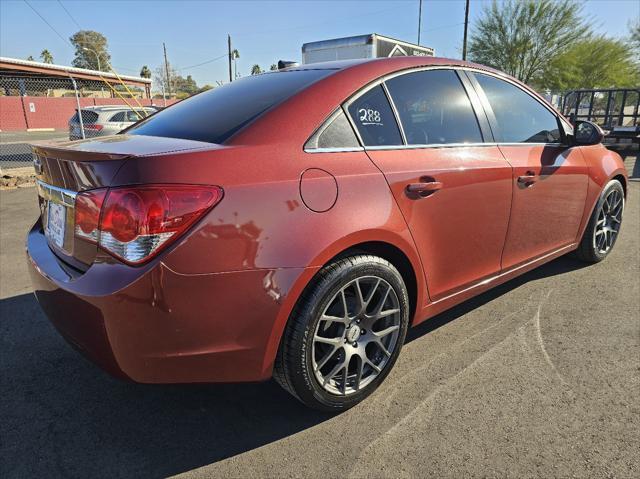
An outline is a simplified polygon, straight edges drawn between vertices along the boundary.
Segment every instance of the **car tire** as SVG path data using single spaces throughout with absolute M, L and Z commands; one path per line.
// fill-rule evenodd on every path
M 379 257 L 361 254 L 339 259 L 323 268 L 301 295 L 290 317 L 281 341 L 274 368 L 274 379 L 286 390 L 309 407 L 324 411 L 338 412 L 354 406 L 371 394 L 383 381 L 395 364 L 407 332 L 410 309 L 407 290 L 401 275 L 391 263 Z
M 583 262 L 596 263 L 602 261 L 612 250 L 618 237 L 622 221 L 625 202 L 624 190 L 620 181 L 614 179 L 608 182 L 601 193 L 579 245 L 574 255 Z

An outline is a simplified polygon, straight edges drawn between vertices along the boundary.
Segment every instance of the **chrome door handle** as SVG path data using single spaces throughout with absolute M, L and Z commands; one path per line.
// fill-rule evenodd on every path
M 525 186 L 530 186 L 537 181 L 538 177 L 539 176 L 534 173 L 535 172 L 529 171 L 524 175 L 522 175 L 517 178 L 517 181 L 520 185 Z

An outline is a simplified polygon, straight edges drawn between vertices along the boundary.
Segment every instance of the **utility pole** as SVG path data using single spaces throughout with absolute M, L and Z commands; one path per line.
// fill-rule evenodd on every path
M 231 38 L 229 34 L 228 35 L 228 61 L 229 77 L 229 81 L 231 82 L 233 81 L 232 74 L 232 57 Z
M 422 4 L 422 0 L 419 0 L 419 11 L 418 30 L 418 37 L 417 44 L 420 45 L 421 33 L 421 20 Z
M 166 47 L 164 41 L 163 43 L 164 57 L 165 69 L 166 79 L 169 98 L 171 98 L 172 93 L 171 88 L 171 81 L 168 62 L 167 57 Z
M 463 44 L 463 48 L 462 59 L 466 61 L 467 53 L 467 42 L 468 24 L 469 8 L 469 4 L 470 0 L 466 0 L 465 11 L 464 31 Z

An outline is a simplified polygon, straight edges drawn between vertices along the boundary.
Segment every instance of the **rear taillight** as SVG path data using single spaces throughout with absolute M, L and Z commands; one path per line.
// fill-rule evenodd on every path
M 85 130 L 100 131 L 102 130 L 104 126 L 100 124 L 84 124 L 83 126 Z
M 101 189 L 81 193 L 76 196 L 75 207 L 75 235 L 80 238 L 93 243 L 98 243 L 98 234 L 100 215 L 103 202 L 108 189 Z
M 222 189 L 214 186 L 153 185 L 133 187 L 118 188 L 81 193 L 76 198 L 76 237 L 88 241 L 97 242 L 100 247 L 119 259 L 131 264 L 138 264 L 147 260 L 174 241 L 222 198 Z M 97 229 L 91 227 L 98 224 Z

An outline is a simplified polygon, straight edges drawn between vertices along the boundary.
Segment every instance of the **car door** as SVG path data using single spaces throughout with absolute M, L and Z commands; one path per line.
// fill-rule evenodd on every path
M 571 148 L 563 143 L 564 136 L 561 120 L 557 114 L 528 92 L 515 84 L 494 76 L 477 72 L 469 75 L 478 92 L 488 114 L 494 135 L 505 158 L 513 166 L 513 200 L 508 234 L 503 254 L 502 265 L 504 269 L 513 267 L 571 244 L 576 240 L 584 209 L 588 185 L 587 166 L 579 147 Z
M 123 126 L 128 127 L 149 115 L 149 112 L 146 110 L 138 110 L 134 111 L 130 110 L 126 112 L 125 118 L 126 124 Z
M 438 300 L 500 271 L 500 260 L 506 234 L 511 200 L 511 168 L 496 146 L 484 143 L 483 135 L 490 135 L 485 115 L 475 116 L 472 100 L 481 109 L 477 97 L 463 85 L 463 80 L 453 69 L 429 69 L 409 72 L 389 78 L 348 102 L 347 109 L 369 157 L 384 174 L 414 238 L 424 269 L 431 300 Z
M 122 130 L 125 126 L 130 124 L 125 122 L 126 116 L 126 111 L 119 111 L 111 116 L 105 126 L 104 131 L 105 129 L 104 135 L 110 135 L 115 134 Z

